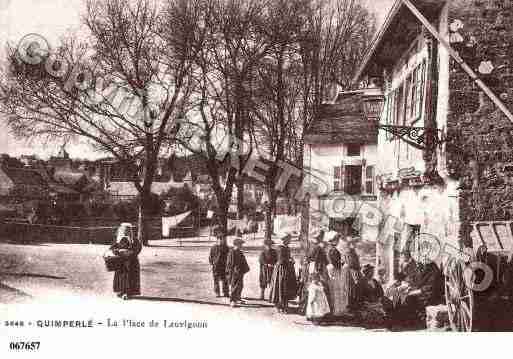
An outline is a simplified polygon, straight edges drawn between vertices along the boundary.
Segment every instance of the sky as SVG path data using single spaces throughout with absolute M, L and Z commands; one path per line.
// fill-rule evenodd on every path
M 60 37 L 70 31 L 78 31 L 80 27 L 80 14 L 85 0 L 0 0 L 0 56 L 3 56 L 3 44 L 7 41 L 14 43 L 18 42 L 25 34 L 34 33 L 42 35 L 51 43 L 56 43 Z M 57 153 L 62 143 L 44 144 L 35 142 L 27 143 L 14 139 L 9 133 L 4 124 L 0 120 L 0 153 L 6 153 L 16 156 L 23 154 L 36 154 L 43 158 Z M 379 28 L 395 0 L 360 0 L 376 14 Z M 94 153 L 88 149 L 87 145 L 76 143 L 70 143 L 66 148 L 72 157 L 89 158 L 99 157 L 100 155 Z

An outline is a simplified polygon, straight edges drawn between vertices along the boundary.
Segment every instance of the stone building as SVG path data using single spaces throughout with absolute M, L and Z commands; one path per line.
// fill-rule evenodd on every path
M 486 240 L 480 231 L 469 232 L 478 221 L 500 222 L 513 219 L 513 189 L 510 175 L 513 174 L 513 125 L 504 111 L 490 101 L 486 88 L 478 84 L 451 54 L 447 47 L 422 24 L 421 19 L 402 1 L 397 1 L 363 61 L 355 79 L 364 83 L 371 78 L 379 78 L 385 97 L 385 105 L 379 121 L 378 149 L 379 163 L 376 172 L 379 185 L 379 207 L 388 220 L 381 230 L 377 248 L 377 264 L 385 267 L 391 279 L 398 253 L 421 232 L 433 235 L 441 244 L 458 250 L 464 246 L 477 245 Z M 466 67 L 472 69 L 511 112 L 513 104 L 513 0 L 472 0 L 436 1 L 418 0 L 412 2 L 422 17 L 426 18 L 443 40 L 459 53 Z M 502 233 L 489 242 L 505 247 L 513 247 L 511 227 L 502 229 Z M 438 257 L 441 266 L 445 257 Z

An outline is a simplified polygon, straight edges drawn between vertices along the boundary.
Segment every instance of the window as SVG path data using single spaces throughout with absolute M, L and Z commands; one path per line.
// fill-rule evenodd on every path
M 408 123 L 412 123 L 420 119 L 422 112 L 423 108 L 423 99 L 425 83 L 424 79 L 425 77 L 425 61 L 416 67 L 405 83 L 408 89 L 408 93 L 405 112 L 405 119 Z
M 374 166 L 367 166 L 366 169 L 365 183 L 366 193 L 369 194 L 374 194 Z
M 359 144 L 348 144 L 347 147 L 347 156 L 349 157 L 360 156 L 361 154 L 361 145 Z
M 359 218 L 351 217 L 342 219 L 340 218 L 329 218 L 329 230 L 333 230 L 338 232 L 345 236 L 360 236 L 360 231 Z
M 362 190 L 362 166 L 358 165 L 358 166 L 349 165 L 351 166 L 345 166 L 345 173 L 346 177 L 345 182 L 345 193 L 352 195 L 357 194 L 361 194 Z
M 426 65 L 426 60 L 425 60 L 420 64 L 406 77 L 405 81 L 398 86 L 395 90 L 390 92 L 387 98 L 387 109 L 386 120 L 387 124 L 398 125 L 408 125 L 420 119 L 422 115 L 424 100 Z

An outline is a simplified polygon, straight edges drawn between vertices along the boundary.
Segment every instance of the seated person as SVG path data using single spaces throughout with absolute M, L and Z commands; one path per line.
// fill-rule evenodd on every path
M 359 314 L 362 320 L 367 324 L 380 325 L 385 323 L 386 313 L 383 300 L 384 298 L 384 292 L 382 286 L 374 277 L 374 267 L 368 263 L 362 268 L 363 276 L 358 283 L 358 292 L 361 302 L 361 306 L 359 310 Z
M 411 285 L 415 282 L 418 272 L 418 266 L 414 259 L 412 258 L 411 254 L 407 249 L 401 253 L 400 258 L 399 271 L 404 277 L 404 281 Z
M 406 277 L 404 273 L 400 274 L 398 279 L 404 279 L 402 283 L 398 285 L 391 291 L 394 295 L 392 300 L 393 304 L 393 318 L 404 324 L 414 324 L 416 325 L 425 320 L 425 307 L 433 305 L 437 305 L 442 302 L 443 288 L 442 273 L 436 264 L 432 262 L 428 262 L 418 266 L 418 273 L 412 280 L 411 284 L 406 281 Z
M 384 295 L 384 291 L 381 285 L 374 277 L 374 266 L 367 264 L 362 269 L 363 276 L 360 281 L 359 286 L 360 297 L 363 302 L 379 302 Z
M 399 270 L 395 277 L 395 282 L 385 290 L 385 295 L 391 302 L 392 308 L 395 308 L 404 302 L 414 283 L 418 274 L 418 266 L 408 250 L 401 252 L 399 262 Z

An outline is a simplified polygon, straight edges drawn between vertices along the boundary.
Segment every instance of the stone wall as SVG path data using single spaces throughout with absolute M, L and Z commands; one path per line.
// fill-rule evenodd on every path
M 449 81 L 449 108 L 447 122 L 447 130 L 450 141 L 447 145 L 447 167 L 450 175 L 455 179 L 460 180 L 460 218 L 462 225 L 460 231 L 461 238 L 468 238 L 468 223 L 475 221 L 513 220 L 513 125 L 506 117 L 487 97 L 455 61 L 451 58 Z M 464 60 L 509 108 L 513 112 L 513 0 L 452 0 L 450 4 L 448 18 L 450 42 L 453 48 L 458 51 Z

